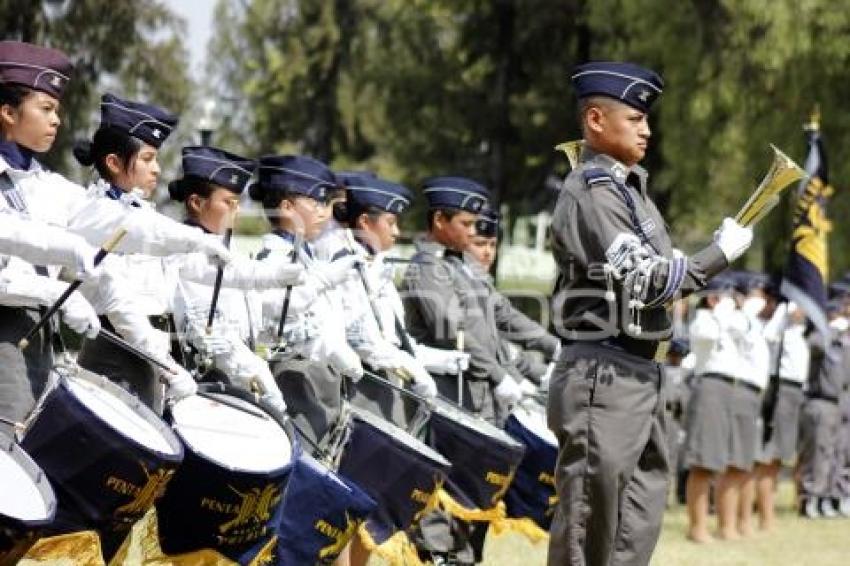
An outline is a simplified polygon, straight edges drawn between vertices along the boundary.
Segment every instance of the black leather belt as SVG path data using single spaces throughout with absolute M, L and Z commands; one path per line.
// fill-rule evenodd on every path
M 829 402 L 835 404 L 839 404 L 839 398 L 837 397 L 819 393 L 811 392 L 807 392 L 805 396 L 809 399 L 814 400 L 821 400 Z
M 669 341 L 643 340 L 634 338 L 624 335 L 609 338 L 599 341 L 601 345 L 617 349 L 644 359 L 661 363 L 665 361 L 668 348 L 669 348 Z
M 735 387 L 742 386 L 756 393 L 761 393 L 762 389 L 750 382 L 732 377 L 727 375 L 716 373 L 707 373 L 700 376 L 701 379 L 707 378 L 723 381 Z

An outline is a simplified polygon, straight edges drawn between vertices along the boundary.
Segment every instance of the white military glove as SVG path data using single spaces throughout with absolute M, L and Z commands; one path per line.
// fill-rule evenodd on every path
M 450 375 L 456 374 L 460 371 L 465 371 L 469 368 L 470 354 L 455 350 L 445 350 L 440 352 L 440 357 L 434 360 L 434 356 L 429 356 L 430 363 L 426 364 L 428 371 L 438 374 L 443 375 L 449 374 Z
M 526 396 L 532 396 L 537 394 L 538 390 L 536 386 L 532 382 L 527 379 L 524 379 L 519 383 L 519 387 L 522 394 Z
M 193 251 L 197 251 L 202 253 L 208 257 L 212 262 L 221 265 L 226 265 L 232 260 L 232 253 L 224 245 L 221 237 L 217 235 L 201 233 L 195 238 Z
M 192 376 L 183 368 L 174 362 L 171 362 L 171 371 L 162 371 L 160 374 L 166 382 L 167 388 L 166 393 L 166 397 L 175 402 L 179 401 L 184 398 L 191 396 L 197 393 L 197 384 Z
M 55 254 L 55 261 L 45 263 L 60 264 L 69 270 L 72 278 L 83 281 L 97 279 L 102 273 L 100 266 L 94 266 L 94 257 L 99 251 L 88 244 L 82 238 L 70 237 L 76 235 L 68 234 L 69 237 L 56 242 L 51 242 L 51 255 Z
M 541 376 L 540 389 L 547 390 L 556 364 L 556 362 L 550 362 L 547 366 L 545 373 Z
M 320 290 L 327 290 L 345 282 L 357 275 L 354 270 L 356 265 L 362 261 L 357 255 L 348 255 L 331 262 L 317 262 L 310 266 L 307 272 L 308 276 L 316 280 Z
M 100 321 L 94 309 L 84 297 L 79 292 L 75 291 L 68 298 L 60 308 L 62 319 L 74 332 L 92 339 L 96 337 L 100 331 L 101 327 Z
M 328 361 L 328 365 L 335 371 L 343 376 L 348 377 L 357 382 L 363 377 L 364 371 L 360 359 L 353 349 L 346 345 L 339 345 L 329 352 Z
M 753 228 L 740 226 L 734 219 L 726 217 L 722 222 L 721 226 L 714 234 L 714 241 L 722 250 L 727 260 L 730 264 L 743 255 L 750 246 L 753 239 Z
M 260 399 L 263 402 L 271 406 L 271 408 L 277 411 L 282 414 L 286 414 L 287 406 L 285 402 L 281 393 L 277 392 L 278 393 L 268 393 L 261 396 Z
M 511 375 L 506 374 L 497 386 L 494 391 L 496 399 L 502 407 L 506 408 L 511 406 L 518 402 L 522 397 L 523 393 L 520 387 Z
M 437 392 L 436 384 L 431 376 L 421 363 L 408 353 L 400 350 L 397 358 L 395 371 L 400 374 L 403 378 L 412 380 L 411 388 L 414 392 L 425 397 L 432 398 L 436 396 Z
M 281 261 L 277 263 L 275 270 L 277 283 L 281 286 L 284 287 L 291 285 L 299 285 L 304 283 L 306 278 L 306 272 L 304 266 L 300 263 L 294 263 L 287 261 Z

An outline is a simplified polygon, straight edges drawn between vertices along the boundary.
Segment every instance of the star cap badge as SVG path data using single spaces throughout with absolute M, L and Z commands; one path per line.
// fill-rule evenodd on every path
M 154 128 L 151 133 L 154 138 L 158 139 L 161 137 L 162 133 L 160 129 L 156 128 Z
M 644 103 L 645 103 L 647 102 L 651 94 L 650 90 L 644 89 L 638 94 L 638 98 Z

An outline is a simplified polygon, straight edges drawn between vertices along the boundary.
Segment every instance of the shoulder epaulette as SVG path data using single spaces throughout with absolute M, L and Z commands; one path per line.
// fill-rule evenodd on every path
M 588 168 L 582 172 L 585 183 L 589 188 L 604 184 L 610 184 L 614 183 L 614 179 L 608 172 L 601 168 Z

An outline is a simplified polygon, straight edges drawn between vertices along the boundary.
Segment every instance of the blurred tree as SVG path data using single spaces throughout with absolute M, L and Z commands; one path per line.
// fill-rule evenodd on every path
M 653 176 L 652 189 L 678 241 L 686 250 L 705 242 L 724 216 L 735 214 L 770 164 L 770 141 L 802 161 L 805 149 L 801 127 L 816 102 L 820 105 L 836 194 L 829 212 L 838 220 L 850 211 L 844 180 L 850 176 L 850 161 L 841 159 L 841 141 L 850 128 L 850 114 L 844 110 L 846 71 L 850 62 L 850 15 L 827 0 L 687 0 L 521 0 L 334 0 L 219 0 L 212 62 L 222 93 L 242 102 L 231 123 L 231 139 L 240 141 L 245 151 L 304 151 L 343 167 L 365 167 L 414 186 L 425 176 L 454 172 L 483 180 L 516 215 L 552 204 L 551 182 L 566 173 L 566 161 L 551 149 L 558 142 L 579 136 L 568 73 L 574 64 L 589 60 L 627 59 L 658 69 L 666 80 L 666 92 L 652 113 L 653 140 L 645 164 Z M 781 268 L 789 239 L 791 197 L 759 226 L 755 249 L 744 260 L 751 268 Z M 850 228 L 837 221 L 832 235 L 833 273 L 850 268 Z
M 50 2 L 29 0 L 0 0 L 0 17 L 6 24 L 0 33 L 3 39 L 16 39 L 55 47 L 67 53 L 76 66 L 63 103 L 63 126 L 54 147 L 45 159 L 49 165 L 66 173 L 72 160 L 70 149 L 74 139 L 90 132 L 96 119 L 100 93 L 107 88 L 128 97 L 152 101 L 178 113 L 187 108 L 191 91 L 187 50 L 184 45 L 185 23 L 158 0 L 136 0 L 132 2 L 114 2 L 107 0 L 67 0 Z

